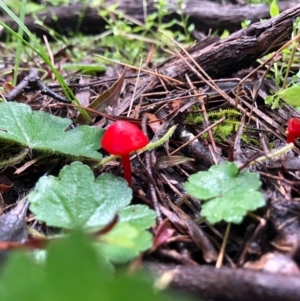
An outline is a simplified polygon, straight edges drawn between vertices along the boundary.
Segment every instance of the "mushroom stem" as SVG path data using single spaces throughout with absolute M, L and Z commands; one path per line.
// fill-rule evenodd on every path
M 130 158 L 129 154 L 125 154 L 121 156 L 121 160 L 123 165 L 124 173 L 124 178 L 128 183 L 129 186 L 131 186 L 131 179 L 132 175 L 131 170 Z

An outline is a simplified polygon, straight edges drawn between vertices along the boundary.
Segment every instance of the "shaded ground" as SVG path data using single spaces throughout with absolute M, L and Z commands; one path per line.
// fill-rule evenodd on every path
M 286 57 L 279 51 L 282 46 L 289 42 L 293 27 L 293 21 L 300 16 L 300 4 L 274 18 L 261 23 L 256 23 L 243 30 L 237 31 L 224 40 L 208 37 L 186 51 L 174 46 L 173 57 L 156 66 L 140 72 L 138 66 L 126 69 L 122 76 L 123 67 L 114 66 L 110 74 L 92 77 L 63 73 L 71 88 L 84 107 L 110 88 L 111 96 L 96 109 L 101 109 L 93 124 L 105 128 L 113 121 L 120 119 L 129 120 L 139 124 L 152 141 L 162 136 L 173 125 L 178 125 L 175 134 L 165 146 L 134 158 L 131 163 L 134 167 L 133 178 L 134 202 L 147 204 L 154 208 L 158 215 L 158 225 L 164 224 L 166 229 L 171 230 L 172 235 L 150 255 L 144 257 L 150 268 L 157 276 L 170 269 L 175 271 L 171 283 L 175 287 L 195 293 L 204 298 L 218 300 L 300 300 L 299 277 L 299 182 L 298 173 L 299 167 L 298 148 L 282 157 L 248 167 L 256 158 L 285 145 L 287 120 L 292 117 L 300 117 L 295 109 L 283 103 L 281 107 L 274 109 L 265 104 L 266 97 L 276 90 L 274 65 L 286 68 Z M 189 175 L 227 160 L 232 161 L 260 174 L 263 185 L 262 190 L 267 201 L 266 207 L 246 217 L 241 225 L 232 225 L 227 242 L 222 268 L 217 270 L 215 266 L 227 226 L 222 223 L 212 226 L 198 217 L 201 203 L 193 198 L 186 197 L 182 184 Z M 79 123 L 76 109 L 70 104 L 62 103 L 64 96 L 59 86 L 51 80 L 51 74 L 45 65 L 36 64 L 35 68 L 20 72 L 19 81 L 23 87 L 16 88 L 6 85 L 6 99 L 28 103 L 33 108 L 73 119 L 75 125 Z M 20 163 L 5 167 L 2 172 L 4 187 L 2 210 L 6 211 L 12 203 L 33 188 L 38 178 L 50 170 L 54 174 L 67 162 L 55 160 L 54 170 L 48 159 L 37 162 L 32 161 L 39 154 L 33 154 Z M 11 62 L 6 57 L 5 67 L 0 80 L 4 86 L 11 78 Z M 106 170 L 119 176 L 122 171 L 117 163 L 94 170 L 97 175 Z M 54 59 L 58 64 L 68 59 L 68 51 L 54 52 Z M 290 71 L 289 78 L 299 71 L 297 55 Z M 34 80 L 36 75 L 43 76 L 38 67 L 47 72 L 41 80 Z M 34 227 L 40 231 L 47 231 L 42 224 L 35 223 Z M 10 149 L 2 154 L 6 156 L 19 150 Z M 274 51 L 273 56 L 264 56 Z M 30 214 L 27 221 L 32 224 Z

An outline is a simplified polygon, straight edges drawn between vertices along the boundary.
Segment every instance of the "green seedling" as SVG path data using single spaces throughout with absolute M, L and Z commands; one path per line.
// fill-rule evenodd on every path
M 270 10 L 269 8 L 270 15 L 271 17 L 275 17 L 275 16 L 279 15 L 280 12 L 279 9 L 277 2 L 277 0 L 272 0 L 272 2 L 270 4 Z
M 296 63 L 296 66 L 298 66 L 296 53 L 298 50 L 298 45 L 300 37 L 299 33 L 300 25 L 300 18 L 297 18 L 294 23 L 293 26 L 292 38 L 293 40 L 292 46 L 288 49 L 284 49 L 282 52 L 283 56 L 287 56 L 287 63 L 283 63 L 279 69 L 279 63 L 277 62 L 274 63 L 274 70 L 275 80 L 276 86 L 279 91 L 275 91 L 274 95 L 269 95 L 265 100 L 265 104 L 271 104 L 271 108 L 274 109 L 281 105 L 281 100 L 294 107 L 299 107 L 300 105 L 298 98 L 300 87 L 298 84 L 299 76 L 299 72 L 293 75 L 292 79 L 288 84 L 288 76 L 290 76 L 290 72 L 292 65 Z M 278 88 L 282 82 L 281 90 Z
M 109 174 L 103 174 L 95 179 L 93 172 L 88 166 L 78 162 L 74 162 L 69 166 L 65 166 L 60 172 L 58 177 L 50 176 L 44 176 L 40 178 L 36 185 L 35 190 L 30 193 L 28 197 L 30 204 L 30 210 L 35 214 L 37 219 L 46 223 L 46 225 L 68 230 L 80 228 L 89 231 L 102 228 L 108 224 L 114 217 L 117 213 L 119 218 L 118 222 L 111 231 L 100 237 L 96 244 L 97 249 L 101 250 L 107 259 L 113 262 L 125 262 L 134 258 L 141 252 L 151 248 L 152 244 L 152 235 L 146 229 L 154 225 L 155 219 L 155 212 L 144 205 L 130 205 L 132 197 L 132 191 L 123 179 Z
M 184 186 L 188 194 L 202 201 L 201 216 L 205 217 L 209 223 L 213 224 L 223 221 L 237 224 L 241 223 L 248 211 L 252 211 L 265 205 L 265 200 L 263 194 L 257 190 L 261 185 L 258 175 L 245 170 L 240 171 L 235 163 L 225 162 L 219 165 L 214 165 L 207 171 L 197 173 L 190 176 Z
M 300 94 L 300 86 L 298 85 L 294 85 L 290 87 L 280 91 L 275 94 L 271 96 L 268 96 L 265 101 L 266 104 L 272 104 L 271 108 L 274 109 L 280 106 L 280 101 L 283 100 L 289 105 L 293 106 L 294 107 L 299 107 L 300 105 L 299 92 Z

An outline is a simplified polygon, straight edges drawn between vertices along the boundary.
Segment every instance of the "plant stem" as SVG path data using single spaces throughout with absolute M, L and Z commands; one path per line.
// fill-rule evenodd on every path
M 225 233 L 221 247 L 220 251 L 216 264 L 216 268 L 220 268 L 222 266 L 223 260 L 225 254 L 226 244 L 227 244 L 230 231 L 231 227 L 231 223 L 228 223 L 226 229 Z
M 165 135 L 158 140 L 154 142 L 150 143 L 143 148 L 142 148 L 136 151 L 142 154 L 142 152 L 154 149 L 162 145 L 166 142 L 168 141 L 168 140 L 173 134 L 174 133 L 177 126 L 175 125 L 169 129 Z M 100 166 L 104 165 L 109 162 L 114 160 L 120 156 L 115 155 L 111 155 L 101 160 L 96 166 Z
M 129 154 L 126 154 L 121 156 L 121 160 L 123 165 L 124 173 L 124 179 L 128 182 L 128 186 L 131 186 L 131 179 L 132 175 L 131 171 L 131 167 Z
M 142 152 L 154 149 L 162 145 L 169 140 L 169 139 L 173 134 L 175 131 L 177 126 L 175 125 L 174 125 L 167 131 L 165 135 L 156 141 L 150 143 L 143 148 L 139 149 L 138 152 Z
M 19 153 L 14 156 L 2 161 L 0 161 L 0 167 L 5 167 L 14 165 L 21 162 L 29 153 L 31 148 L 27 147 Z
M 264 156 L 262 156 L 249 163 L 250 166 L 256 165 L 260 163 L 262 163 L 280 156 L 286 153 L 294 148 L 294 143 L 290 143 L 288 144 L 282 148 L 272 152 Z

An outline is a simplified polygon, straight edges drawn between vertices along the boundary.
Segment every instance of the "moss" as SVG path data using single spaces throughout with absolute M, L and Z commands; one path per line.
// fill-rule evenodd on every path
M 221 123 L 212 129 L 213 134 L 216 141 L 221 142 L 227 142 L 228 138 L 237 130 L 241 123 L 240 118 L 242 114 L 238 110 L 231 108 L 227 108 L 225 109 L 215 110 L 207 112 L 208 118 L 211 124 L 224 117 L 227 118 Z M 253 131 L 249 128 L 244 130 L 241 139 L 244 143 L 257 145 L 258 143 L 257 137 L 252 136 Z M 204 122 L 204 116 L 198 113 L 191 113 L 186 117 L 186 122 L 194 124 L 200 124 Z M 205 138 L 209 138 L 207 133 L 202 136 Z M 195 107 L 192 109 L 196 110 L 199 108 Z

